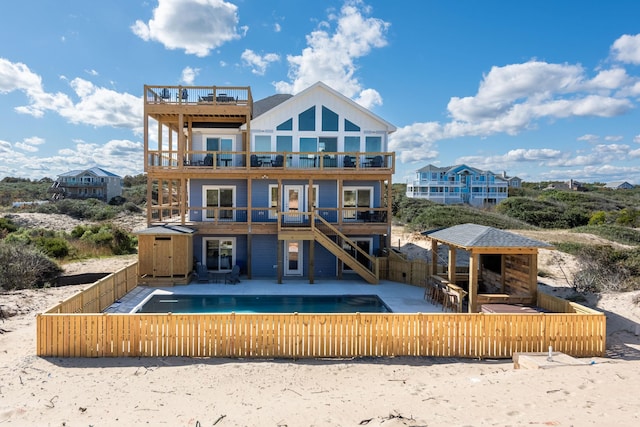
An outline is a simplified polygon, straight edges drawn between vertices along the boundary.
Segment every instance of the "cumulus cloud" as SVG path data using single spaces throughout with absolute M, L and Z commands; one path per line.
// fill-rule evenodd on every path
M 368 16 L 370 9 L 359 0 L 350 0 L 345 3 L 338 14 L 329 16 L 328 21 L 321 22 L 316 30 L 306 37 L 307 45 L 300 55 L 288 55 L 287 60 L 290 68 L 289 73 L 290 81 L 279 81 L 274 84 L 277 92 L 295 94 L 317 82 L 322 81 L 342 94 L 359 102 L 366 108 L 371 108 L 382 103 L 382 97 L 373 89 L 364 87 L 355 75 L 357 67 L 355 60 L 370 53 L 372 49 L 387 46 L 386 34 L 390 24 L 382 20 Z
M 613 56 L 616 60 L 626 63 L 640 64 L 640 34 L 635 35 L 624 35 L 617 39 L 612 46 L 611 49 Z
M 195 79 L 199 74 L 200 70 L 199 68 L 194 68 L 187 66 L 182 70 L 181 77 L 181 82 L 187 85 L 191 85 L 194 83 Z
M 146 22 L 138 19 L 131 27 L 132 32 L 145 41 L 155 41 L 161 43 L 168 49 L 184 49 L 185 53 L 203 57 L 209 55 L 210 51 L 230 41 L 236 40 L 241 37 L 237 30 L 239 19 L 237 13 L 237 5 L 221 0 L 159 0 L 158 5 L 153 12 L 153 18 Z M 243 32 L 246 33 L 247 28 L 243 26 Z
M 76 78 L 68 83 L 76 96 L 74 101 L 69 95 L 60 92 L 49 93 L 44 90 L 40 76 L 33 72 L 24 64 L 10 62 L 5 59 L 0 58 L 0 92 L 8 93 L 15 90 L 19 90 L 25 93 L 30 101 L 28 105 L 15 107 L 15 111 L 22 114 L 27 114 L 37 118 L 48 112 L 55 113 L 75 124 L 82 124 L 99 127 L 107 126 L 131 129 L 137 133 L 141 133 L 142 127 L 143 106 L 140 97 L 96 86 L 88 80 Z
M 241 55 L 243 62 L 252 69 L 252 73 L 260 76 L 264 75 L 269 64 L 280 60 L 280 56 L 274 53 L 268 53 L 262 56 L 257 54 L 253 51 L 247 48 Z

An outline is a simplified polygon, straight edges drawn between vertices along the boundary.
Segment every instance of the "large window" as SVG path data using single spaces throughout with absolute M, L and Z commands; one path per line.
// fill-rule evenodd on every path
M 322 131 L 334 132 L 338 132 L 338 123 L 339 119 L 338 114 L 327 108 L 323 106 L 322 109 Z
M 367 136 L 365 141 L 366 147 L 366 152 L 381 152 L 382 148 L 381 143 L 381 137 L 377 136 Z
M 230 271 L 235 263 L 235 259 L 236 239 L 227 237 L 211 237 L 203 239 L 203 259 L 208 270 L 221 272 Z
M 271 152 L 271 136 L 267 135 L 256 135 L 255 140 L 255 147 L 254 151 L 257 152 Z
M 345 187 L 343 190 L 343 218 L 347 220 L 357 220 L 369 213 L 365 210 L 362 208 L 368 208 L 372 207 L 372 201 L 373 187 Z
M 320 151 L 324 151 L 333 153 L 338 151 L 337 142 L 337 138 L 333 137 L 320 137 L 319 140 L 319 147 Z
M 292 146 L 292 136 L 286 136 L 278 135 L 276 141 L 276 151 L 279 152 L 289 152 L 293 151 Z
M 345 144 L 344 151 L 347 152 L 360 152 L 360 137 L 352 136 L 347 136 L 349 137 L 345 137 Z
M 229 186 L 203 186 L 203 199 L 206 208 L 204 219 L 206 221 L 211 221 L 217 219 L 221 221 L 232 221 L 234 216 L 234 209 L 221 209 L 224 208 L 231 208 L 235 206 L 235 187 Z
M 298 131 L 315 131 L 315 105 L 307 110 L 299 114 L 298 119 Z

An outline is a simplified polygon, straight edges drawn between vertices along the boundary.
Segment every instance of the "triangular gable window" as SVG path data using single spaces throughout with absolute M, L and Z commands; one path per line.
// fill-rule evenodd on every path
M 322 109 L 322 131 L 331 131 L 338 132 L 338 114 L 323 106 Z
M 353 131 L 358 132 L 361 130 L 359 126 L 356 125 L 350 121 L 346 119 L 345 120 L 345 131 Z
M 315 112 L 316 108 L 314 106 L 299 114 L 298 117 L 299 122 L 298 125 L 298 131 L 315 131 Z
M 292 129 L 292 118 L 291 118 L 287 120 L 279 125 L 278 125 L 276 129 L 279 131 L 291 131 Z

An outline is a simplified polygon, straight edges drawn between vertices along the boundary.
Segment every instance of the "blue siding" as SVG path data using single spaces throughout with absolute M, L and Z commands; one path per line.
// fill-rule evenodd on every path
M 254 235 L 252 238 L 252 277 L 277 277 L 277 268 L 272 267 L 277 264 L 277 254 L 278 242 L 275 235 Z

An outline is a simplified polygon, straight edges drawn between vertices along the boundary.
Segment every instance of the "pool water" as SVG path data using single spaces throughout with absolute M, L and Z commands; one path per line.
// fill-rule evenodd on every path
M 376 295 L 300 295 L 296 296 L 286 295 L 152 295 L 137 312 L 142 313 L 228 313 L 232 312 L 239 313 L 353 313 L 388 313 L 392 312 L 386 304 Z

